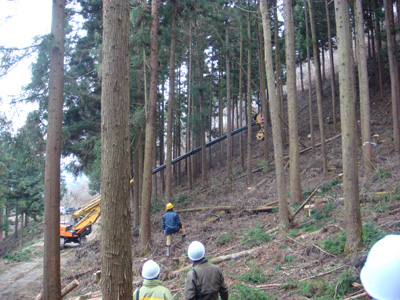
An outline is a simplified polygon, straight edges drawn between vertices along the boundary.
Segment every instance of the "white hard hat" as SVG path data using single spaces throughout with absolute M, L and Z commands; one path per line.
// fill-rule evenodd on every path
M 361 270 L 360 277 L 361 281 L 366 292 L 375 299 L 384 300 L 400 300 L 400 235 L 388 235 L 374 244 L 369 253 L 363 269 Z
M 160 267 L 156 262 L 152 260 L 149 260 L 145 262 L 142 268 L 142 277 L 149 280 L 157 278 L 160 272 Z
M 189 245 L 188 250 L 188 256 L 192 261 L 196 261 L 200 260 L 205 257 L 205 248 L 203 244 L 201 242 L 197 241 L 194 241 Z

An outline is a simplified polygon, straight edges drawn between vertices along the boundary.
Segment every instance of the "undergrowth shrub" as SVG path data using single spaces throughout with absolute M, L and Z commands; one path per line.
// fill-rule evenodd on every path
M 257 166 L 261 168 L 263 173 L 267 173 L 271 172 L 272 169 L 270 167 L 268 163 L 268 161 L 260 159 L 257 162 Z
M 344 249 L 346 241 L 345 232 L 343 231 L 334 235 L 333 239 L 328 239 L 323 242 L 323 248 L 327 251 L 335 255 L 343 255 L 344 253 Z
M 260 284 L 266 282 L 267 282 L 267 278 L 262 271 L 257 268 L 252 268 L 248 271 L 247 271 L 241 275 L 238 276 L 239 280 L 256 284 Z
M 248 231 L 242 239 L 243 242 L 244 240 L 244 244 L 248 246 L 253 246 L 258 245 L 264 242 L 268 242 L 270 241 L 270 237 L 266 231 L 258 225 L 256 227 Z
M 234 300 L 274 300 L 267 293 L 258 288 L 245 286 L 241 284 L 238 284 L 230 288 L 229 299 Z
M 164 204 L 162 200 L 161 196 L 155 196 L 157 197 L 152 197 L 151 202 L 151 213 L 156 213 L 161 211 L 165 209 Z
M 364 224 L 362 229 L 363 235 L 364 248 L 367 250 L 371 248 L 373 244 L 374 244 L 389 233 L 377 230 L 372 222 L 366 222 L 368 223 Z
M 323 210 L 317 210 L 313 209 L 312 211 L 312 215 L 315 220 L 317 221 L 321 221 L 329 218 L 330 216 L 330 214 L 333 209 L 334 208 L 332 203 L 326 203 Z
M 314 195 L 316 196 L 320 196 L 324 194 L 327 191 L 331 189 L 340 183 L 341 182 L 337 179 L 335 179 L 330 182 L 325 184 L 318 188 L 319 191 Z M 303 199 L 307 199 L 312 193 L 315 189 L 316 188 L 313 188 L 308 191 L 303 192 L 302 195 Z
M 233 231 L 231 229 L 227 234 L 223 234 L 218 237 L 217 240 L 218 242 L 222 244 L 226 244 L 230 242 L 235 239 L 235 235 Z
M 177 205 L 178 203 L 180 207 L 187 207 L 188 203 L 188 200 L 190 200 L 190 197 L 187 195 L 180 195 L 177 200 Z

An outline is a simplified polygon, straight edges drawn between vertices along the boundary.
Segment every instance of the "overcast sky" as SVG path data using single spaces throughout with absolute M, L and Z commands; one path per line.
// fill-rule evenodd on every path
M 51 22 L 52 0 L 0 0 L 0 46 L 22 48 L 31 45 L 33 41 L 33 37 L 50 33 L 51 27 Z M 21 88 L 29 83 L 31 74 L 29 66 L 35 60 L 35 56 L 22 62 L 5 77 L 0 79 L 0 111 L 5 112 L 8 118 L 12 120 L 15 128 L 21 127 L 25 122 L 27 113 L 34 109 L 34 105 L 24 103 L 16 106 L 10 104 L 12 97 L 21 94 Z

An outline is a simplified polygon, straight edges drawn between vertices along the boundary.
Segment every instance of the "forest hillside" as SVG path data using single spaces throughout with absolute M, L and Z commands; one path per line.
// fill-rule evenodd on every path
M 371 245 L 385 235 L 399 232 L 400 200 L 399 155 L 400 151 L 398 45 L 397 30 L 400 26 L 400 0 L 317 1 L 313 0 L 203 1 L 54 0 L 52 34 L 38 38 L 26 49 L 0 48 L 1 75 L 6 73 L 24 56 L 35 53 L 38 59 L 32 66 L 32 81 L 15 101 L 36 102 L 39 108 L 29 114 L 24 126 L 15 132 L 6 116 L 0 116 L 0 299 L 60 299 L 62 286 L 68 299 L 131 299 L 132 289 L 142 285 L 141 268 L 146 260 L 153 259 L 161 265 L 161 279 L 177 299 L 183 299 L 185 277 L 191 266 L 186 254 L 188 244 L 195 239 L 204 243 L 208 259 L 221 267 L 232 299 L 361 299 L 366 296 L 358 278 Z M 62 158 L 71 158 L 66 168 L 71 174 L 88 176 L 90 194 L 101 194 L 96 203 L 102 214 L 85 238 L 88 229 L 72 224 L 77 243 L 65 243 L 71 234 L 65 230 L 70 214 L 60 216 L 60 200 L 66 191 L 60 168 Z M 161 224 L 166 205 L 171 201 L 186 230 L 186 242 L 174 235 L 168 257 Z M 69 191 L 78 208 L 91 200 Z
M 179 236 L 173 238 L 170 258 L 165 255 L 165 240 L 161 231 L 161 222 L 164 206 L 160 198 L 153 199 L 151 219 L 153 248 L 145 255 L 140 254 L 138 231 L 134 231 L 132 248 L 134 285 L 139 287 L 142 280 L 140 275 L 142 263 L 151 257 L 162 266 L 161 274 L 165 285 L 172 291 L 175 299 L 183 299 L 184 278 L 190 264 L 186 254 L 186 249 L 191 240 L 199 240 L 205 244 L 208 258 L 222 268 L 233 299 L 346 299 L 363 292 L 359 278 L 359 274 L 369 248 L 380 238 L 389 233 L 398 233 L 400 229 L 400 183 L 399 154 L 393 151 L 391 131 L 389 90 L 385 89 L 384 99 L 380 97 L 376 91 L 372 90 L 373 107 L 372 128 L 375 143 L 374 152 L 374 168 L 372 174 L 360 174 L 360 189 L 364 247 L 363 251 L 347 256 L 343 255 L 345 240 L 344 207 L 341 174 L 341 142 L 331 123 L 327 136 L 334 139 L 328 142 L 329 174 L 323 177 L 318 151 L 307 151 L 301 154 L 301 178 L 304 200 L 317 190 L 309 202 L 310 208 L 303 208 L 293 219 L 288 237 L 280 239 L 277 234 L 277 209 L 275 176 L 272 168 L 262 163 L 262 153 L 260 141 L 254 140 L 254 185 L 249 189 L 241 172 L 237 152 L 239 139 L 235 137 L 234 169 L 236 170 L 232 192 L 228 192 L 223 179 L 224 168 L 217 163 L 210 170 L 210 188 L 204 189 L 197 183 L 191 192 L 186 186 L 175 186 L 173 192 L 175 209 L 179 214 L 187 232 L 187 243 L 182 243 Z M 0 272 L 0 298 L 5 299 L 32 299 L 41 292 L 43 248 L 43 225 L 36 228 L 14 248 L 2 253 Z M 93 232 L 81 246 L 71 245 L 61 251 L 62 287 L 76 279 L 80 285 L 68 295 L 65 299 L 100 299 L 100 285 L 96 276 L 101 267 L 100 260 L 101 220 L 95 224 Z M 307 100 L 307 91 L 299 94 L 299 111 Z M 307 131 L 301 131 L 300 139 L 307 143 Z M 293 216 L 300 205 L 289 206 Z M 329 85 L 325 86 L 324 94 L 329 94 Z M 331 108 L 326 102 L 326 111 Z

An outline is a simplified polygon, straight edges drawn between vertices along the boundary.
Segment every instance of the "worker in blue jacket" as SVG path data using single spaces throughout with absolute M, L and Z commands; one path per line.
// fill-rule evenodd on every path
M 163 232 L 166 236 L 167 239 L 166 244 L 167 252 L 167 256 L 170 256 L 170 254 L 171 238 L 172 234 L 179 232 L 182 236 L 182 242 L 185 242 L 186 236 L 185 230 L 183 226 L 177 213 L 173 211 L 173 204 L 169 202 L 166 206 L 166 212 L 163 216 Z

